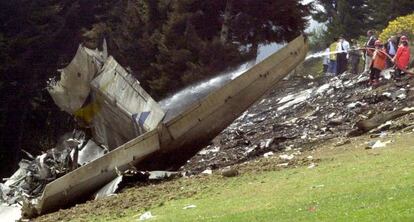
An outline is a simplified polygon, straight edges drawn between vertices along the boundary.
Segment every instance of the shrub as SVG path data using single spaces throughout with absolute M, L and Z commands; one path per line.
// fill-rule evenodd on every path
M 411 39 L 413 39 L 414 37 L 414 14 L 413 14 L 408 15 L 399 17 L 394 20 L 389 22 L 388 27 L 385 28 L 382 32 L 379 37 L 382 41 L 386 41 L 390 36 L 394 35 L 399 34 L 399 33 L 407 36 Z

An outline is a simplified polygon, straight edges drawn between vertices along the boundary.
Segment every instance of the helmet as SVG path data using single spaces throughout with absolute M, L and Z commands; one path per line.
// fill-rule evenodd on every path
M 401 36 L 400 41 L 408 41 L 408 40 L 407 36 Z
M 379 40 L 376 40 L 374 45 L 377 46 L 381 46 L 382 44 L 383 43 Z

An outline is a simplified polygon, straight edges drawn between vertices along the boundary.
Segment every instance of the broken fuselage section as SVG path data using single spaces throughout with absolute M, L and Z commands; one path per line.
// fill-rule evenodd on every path
M 91 195 L 117 177 L 117 172 L 126 170 L 134 165 L 138 170 L 176 170 L 231 123 L 277 83 L 298 66 L 304 59 L 307 53 L 307 41 L 304 36 L 300 36 L 280 50 L 233 80 L 199 100 L 167 121 L 163 121 L 165 114 L 158 104 L 141 88 L 138 81 L 134 78 L 111 57 L 107 55 L 106 51 L 90 50 L 81 46 L 77 54 L 69 67 L 73 64 L 77 68 L 63 69 L 61 80 L 53 83 L 49 91 L 57 105 L 67 112 L 73 115 L 81 122 L 91 129 L 95 143 L 109 148 L 110 152 L 90 162 L 47 184 L 36 204 L 29 206 L 31 214 L 36 215 L 47 213 L 73 204 Z M 86 66 L 90 66 L 89 71 L 79 72 Z M 87 81 L 87 84 L 79 84 L 78 81 Z M 78 56 L 83 59 L 77 61 Z
M 103 50 L 92 50 L 80 45 L 74 58 L 68 66 L 61 71 L 61 77 L 60 81 L 51 81 L 48 90 L 56 104 L 63 110 L 74 116 L 79 123 L 85 127 L 91 128 L 93 138 L 96 143 L 107 147 L 111 150 L 140 135 L 156 128 L 164 116 L 164 113 L 160 106 L 143 90 L 138 81 L 119 64 L 112 56 L 108 56 L 104 40 Z

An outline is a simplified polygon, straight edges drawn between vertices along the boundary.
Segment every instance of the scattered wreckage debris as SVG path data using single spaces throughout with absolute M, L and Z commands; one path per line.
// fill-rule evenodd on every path
M 396 82 L 389 77 L 390 70 L 385 70 L 383 74 L 383 84 L 376 88 L 369 87 L 367 83 L 369 79 L 367 75 L 354 75 L 347 73 L 337 76 L 322 77 L 311 79 L 305 76 L 293 76 L 276 87 L 265 97 L 241 116 L 226 129 L 208 146 L 191 159 L 181 168 L 191 174 L 196 174 L 206 169 L 217 169 L 243 162 L 272 153 L 283 158 L 291 158 L 294 152 L 315 147 L 319 142 L 339 138 L 333 147 L 340 147 L 351 142 L 348 136 L 369 133 L 372 138 L 377 137 L 383 138 L 384 136 L 400 130 L 412 132 L 414 128 L 409 122 L 414 121 L 414 116 L 410 115 L 413 104 L 409 101 L 414 97 L 414 81 L 409 78 Z M 206 152 L 214 147 L 215 152 Z M 266 141 L 271 141 L 266 147 Z M 362 126 L 364 131 L 357 127 Z M 284 163 L 287 167 L 290 163 Z
M 360 135 L 371 130 L 381 126 L 383 126 L 382 129 L 385 126 L 390 126 L 390 123 L 383 125 L 383 124 L 388 122 L 389 121 L 411 113 L 414 112 L 414 107 L 405 107 L 407 108 L 403 108 L 387 113 L 381 113 L 368 120 L 362 120 L 356 123 L 356 126 L 359 128 L 355 131 L 351 132 L 351 135 Z
M 344 136 L 354 131 L 361 125 L 364 133 L 368 132 L 374 137 L 383 138 L 384 131 L 401 129 L 413 131 L 409 124 L 396 127 L 396 119 L 411 113 L 409 100 L 414 96 L 411 80 L 405 80 L 395 83 L 385 74 L 383 85 L 374 89 L 367 86 L 368 77 L 364 75 L 353 75 L 346 73 L 339 76 L 314 78 L 297 76 L 292 76 L 270 92 L 246 112 L 242 113 L 247 106 L 237 110 L 239 114 L 225 114 L 229 109 L 220 110 L 222 104 L 231 104 L 230 110 L 243 99 L 232 100 L 232 97 L 220 96 L 223 91 L 213 92 L 214 96 L 209 97 L 179 114 L 167 122 L 163 122 L 164 111 L 139 87 L 139 82 L 134 79 L 112 58 L 107 53 L 81 48 L 80 52 L 87 52 L 94 56 L 86 61 L 94 61 L 98 70 L 102 70 L 99 77 L 94 75 L 87 78 L 92 84 L 83 86 L 88 93 L 86 97 L 82 94 L 72 97 L 60 90 L 68 88 L 68 83 L 53 81 L 52 87 L 63 83 L 62 88 L 54 88 L 56 104 L 71 104 L 59 106 L 64 110 L 74 115 L 83 124 L 87 125 L 94 131 L 92 140 L 84 139 L 81 146 L 70 152 L 77 161 L 77 166 L 69 165 L 70 173 L 48 184 L 50 189 L 43 191 L 46 184 L 37 192 L 45 202 L 31 203 L 39 207 L 24 206 L 24 211 L 33 216 L 47 212 L 73 203 L 73 198 L 96 193 L 95 198 L 111 195 L 130 181 L 145 181 L 157 178 L 168 178 L 169 172 L 149 170 L 171 168 L 171 162 L 165 161 L 169 158 L 179 166 L 183 163 L 171 157 L 187 153 L 192 155 L 182 157 L 185 161 L 198 150 L 188 150 L 194 147 L 199 148 L 204 144 L 187 143 L 182 147 L 182 141 L 194 139 L 206 132 L 213 132 L 205 138 L 199 138 L 200 141 L 208 141 L 235 118 L 240 116 L 207 146 L 188 161 L 180 170 L 190 175 L 202 173 L 209 175 L 219 169 L 223 177 L 237 176 L 239 171 L 224 167 L 261 157 L 278 158 L 281 162 L 275 167 L 287 167 L 294 166 L 301 152 L 319 142 L 336 138 L 342 138 L 335 146 L 340 146 L 352 142 Z M 70 177 L 80 179 L 92 185 L 77 187 L 89 191 L 77 193 L 70 189 L 68 190 L 72 203 L 60 192 L 66 188 L 79 186 L 78 182 L 68 179 Z M 79 81 L 76 76 L 86 77 L 85 71 L 77 72 L 73 68 L 63 70 L 62 74 L 75 73 L 61 78 L 67 80 L 73 77 L 73 82 Z M 219 129 L 205 127 L 214 123 L 214 119 L 228 118 Z M 316 160 L 310 159 L 304 162 L 309 169 L 317 167 Z M 117 94 L 118 89 L 130 89 L 127 94 Z M 147 163 L 161 163 L 167 163 L 163 166 L 153 167 Z M 266 73 L 260 73 L 257 78 L 267 78 Z M 139 170 L 128 170 L 136 163 Z M 131 95 L 132 100 L 123 100 L 125 95 Z M 96 169 L 90 171 L 78 166 L 85 166 Z M 120 77 L 111 84 L 111 76 Z M 62 205 L 51 206 L 63 199 Z M 117 130 L 125 125 L 129 130 Z M 212 112 L 204 114 L 209 108 L 214 108 Z M 98 175 L 88 174 L 92 172 L 103 172 Z M 259 84 L 254 90 L 258 90 L 263 86 Z M 80 102 L 71 100 L 80 97 Z M 175 171 L 171 176 L 180 176 Z M 116 123 L 111 129 L 111 121 Z M 83 160 L 88 159 L 93 160 L 88 163 Z M 248 100 L 254 102 L 258 97 Z M 381 141 L 375 147 L 385 143 Z M 186 135 L 190 130 L 194 133 Z M 254 96 L 259 96 L 264 90 Z M 105 154 L 111 151 L 111 156 Z M 227 91 L 234 92 L 227 87 Z M 125 144 L 118 148 L 118 144 Z M 176 165 L 172 169 L 177 170 Z
M 347 139 L 343 139 L 339 140 L 334 146 L 337 147 L 343 146 L 347 144 L 350 144 L 351 142 L 351 140 Z
M 74 58 L 69 65 L 60 71 L 61 75 L 60 80 L 50 79 L 48 90 L 56 104 L 63 110 L 74 116 L 80 125 L 91 132 L 92 137 L 81 141 L 73 140 L 64 140 L 70 147 L 64 149 L 46 154 L 36 158 L 31 162 L 22 161 L 21 172 L 16 172 L 15 178 L 9 180 L 4 184 L 15 183 L 26 183 L 29 179 L 28 187 L 16 186 L 6 186 L 11 190 L 2 190 L 2 194 L 6 192 L 6 201 L 16 203 L 23 198 L 22 210 L 24 216 L 29 218 L 69 206 L 101 189 L 94 197 L 98 198 L 113 194 L 127 178 L 137 179 L 147 176 L 149 180 L 169 177 L 177 173 L 157 171 L 151 171 L 157 169 L 177 169 L 224 129 L 272 87 L 303 61 L 307 52 L 307 38 L 300 36 L 275 53 L 231 81 L 202 98 L 164 122 L 165 112 L 142 88 L 137 80 L 120 65 L 107 53 L 105 41 L 102 51 L 90 49 L 80 45 Z M 263 140 L 260 149 L 272 146 L 273 139 Z M 220 152 L 220 149 L 214 148 L 204 153 L 208 155 Z M 147 173 L 126 171 L 133 166 Z M 34 168 L 33 177 L 24 176 L 22 171 L 32 171 Z M 256 119 L 254 123 L 260 123 L 266 119 Z M 21 195 L 23 189 L 27 194 Z
M 193 209 L 197 207 L 197 206 L 192 204 L 190 205 L 184 206 L 182 209 L 184 210 Z
M 17 204 L 13 204 L 11 205 L 3 203 L 1 204 L 0 205 L 0 213 L 2 221 L 7 222 L 14 222 L 20 220 L 21 216 L 21 206 Z
M 152 171 L 146 172 L 142 171 L 138 171 L 134 169 L 129 169 L 121 173 L 122 172 L 118 172 L 119 175 L 109 183 L 103 187 L 94 194 L 94 200 L 99 199 L 113 195 L 118 191 L 129 184 L 134 184 L 138 182 L 158 181 L 163 180 L 176 178 L 182 175 L 178 172 L 160 171 Z
M 35 157 L 24 151 L 31 160 L 21 160 L 19 170 L 1 186 L 2 197 L 0 202 L 23 205 L 23 216 L 31 217 L 38 214 L 36 207 L 41 199 L 46 198 L 42 196 L 47 184 L 103 156 L 113 149 L 146 132 L 156 128 L 164 115 L 159 105 L 139 86 L 139 82 L 128 73 L 107 53 L 105 39 L 102 51 L 89 49 L 80 44 L 75 56 L 68 66 L 60 70 L 60 80 L 52 79 L 48 81 L 48 90 L 54 101 L 62 110 L 74 116 L 81 126 L 91 129 L 92 138 L 87 139 L 84 132 L 79 131 L 63 136 L 56 147 L 39 156 Z
M 208 145 L 188 161 L 179 171 L 188 173 L 189 175 L 201 173 L 209 175 L 215 172 L 219 171 L 223 177 L 237 176 L 238 172 L 225 167 L 260 157 L 266 156 L 279 159 L 280 163 L 275 167 L 291 167 L 303 160 L 298 155 L 319 142 L 339 138 L 339 140 L 334 146 L 339 147 L 352 142 L 346 135 L 352 135 L 351 131 L 356 131 L 360 134 L 369 133 L 372 138 L 379 138 L 366 146 L 374 149 L 386 146 L 390 141 L 382 139 L 387 135 L 399 130 L 412 132 L 413 126 L 409 124 L 401 124 L 398 119 L 406 118 L 410 121 L 414 120 L 412 116 L 413 109 L 410 100 L 414 95 L 413 81 L 404 79 L 400 82 L 395 82 L 385 76 L 381 87 L 373 88 L 367 86 L 368 77 L 364 75 L 354 75 L 346 73 L 335 77 L 305 78 L 298 76 L 292 76 L 289 80 L 282 83 L 284 87 L 277 87 L 266 96 L 238 118 Z M 129 177 L 124 174 L 128 172 L 123 169 L 123 173 L 114 173 L 111 179 L 103 185 L 114 182 L 116 185 L 114 191 L 108 192 L 107 195 L 114 193 L 121 183 L 136 176 Z M 304 163 L 307 168 L 312 169 L 318 166 L 317 161 L 312 159 L 307 159 Z M 161 132 L 162 137 L 175 137 L 171 130 L 165 133 L 163 126 L 157 129 Z M 161 143 L 166 140 L 155 140 Z
M 366 149 L 372 149 L 383 148 L 387 146 L 387 144 L 392 143 L 392 141 L 391 140 L 383 142 L 380 140 L 376 140 L 378 141 L 372 141 L 367 143 Z
M 0 201 L 13 206 L 25 206 L 29 204 L 35 204 L 38 200 L 47 184 L 63 175 L 104 155 L 107 151 L 106 149 L 97 145 L 92 140 L 87 140 L 85 134 L 81 131 L 73 131 L 75 132 L 65 134 L 60 140 L 56 147 L 47 151 L 43 154 L 36 157 L 26 152 L 26 154 L 31 160 L 23 159 L 19 164 L 19 168 L 11 177 L 6 179 L 5 183 L 0 184 L 0 188 L 1 194 Z
M 146 212 L 139 216 L 138 221 L 139 221 L 149 220 L 154 218 L 157 216 L 151 215 L 153 214 L 149 211 Z

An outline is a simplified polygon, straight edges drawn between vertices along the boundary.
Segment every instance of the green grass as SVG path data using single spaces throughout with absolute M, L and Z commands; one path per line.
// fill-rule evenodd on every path
M 320 149 L 312 155 L 322 159 L 316 168 L 308 170 L 306 166 L 278 171 L 261 172 L 257 173 L 247 172 L 235 178 L 226 178 L 214 177 L 210 180 L 197 185 L 202 187 L 202 191 L 189 198 L 168 201 L 160 206 L 148 209 L 156 217 L 148 221 L 414 221 L 414 151 L 412 134 L 398 137 L 396 141 L 384 148 L 373 150 L 365 150 L 361 141 L 358 145 L 351 144 L 333 149 L 329 146 Z M 141 212 L 128 210 L 124 218 L 105 218 L 109 220 L 128 221 L 137 220 Z M 184 210 L 183 206 L 194 204 L 197 208 Z M 101 217 L 91 218 L 99 221 L 106 219 Z

